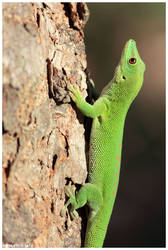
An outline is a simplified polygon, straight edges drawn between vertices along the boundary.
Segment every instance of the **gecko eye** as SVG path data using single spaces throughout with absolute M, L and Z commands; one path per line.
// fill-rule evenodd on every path
M 130 58 L 129 61 L 130 64 L 135 64 L 136 62 L 136 58 Z

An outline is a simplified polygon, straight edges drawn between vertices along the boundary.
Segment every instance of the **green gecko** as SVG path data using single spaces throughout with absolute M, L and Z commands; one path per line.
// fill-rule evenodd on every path
M 86 203 L 90 206 L 90 211 L 88 219 L 84 247 L 102 247 L 110 218 L 113 209 L 119 182 L 120 166 L 123 132 L 126 115 L 131 104 L 137 95 L 142 86 L 145 68 L 145 64 L 140 57 L 134 40 L 131 39 L 125 44 L 119 64 L 115 71 L 114 77 L 102 91 L 100 96 L 92 106 L 84 100 L 82 98 L 78 87 L 73 88 L 70 84 L 68 87 L 72 98 L 81 112 L 86 116 L 93 118 L 90 140 L 89 161 L 89 166 L 88 181 L 90 182 L 83 185 L 76 195 L 74 189 L 65 188 L 66 194 L 70 197 L 61 212 L 64 216 L 70 203 L 72 206 L 71 214 L 74 219 L 78 215 L 76 209 L 83 207 Z

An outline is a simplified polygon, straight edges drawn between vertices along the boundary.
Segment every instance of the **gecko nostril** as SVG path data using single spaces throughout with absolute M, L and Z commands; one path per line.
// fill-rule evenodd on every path
M 127 77 L 123 76 L 123 79 L 126 80 L 126 78 Z

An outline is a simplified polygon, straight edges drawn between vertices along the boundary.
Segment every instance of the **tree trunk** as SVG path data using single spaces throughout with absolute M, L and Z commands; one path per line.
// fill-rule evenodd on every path
M 71 101 L 66 88 L 67 84 L 78 84 L 83 92 L 83 97 L 86 97 L 86 84 L 87 76 L 86 69 L 87 65 L 86 60 L 83 29 L 89 15 L 86 4 L 81 3 L 3 3 L 3 244 L 15 247 L 81 247 L 81 219 L 71 221 L 69 215 L 61 217 L 60 212 L 65 202 L 64 186 L 70 182 L 74 184 L 84 184 L 87 174 L 86 165 L 83 117 L 74 110 L 70 104 Z

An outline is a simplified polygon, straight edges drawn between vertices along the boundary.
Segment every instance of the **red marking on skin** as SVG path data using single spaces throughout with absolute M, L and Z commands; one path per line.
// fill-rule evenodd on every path
M 116 182 L 114 182 L 113 185 L 116 185 Z
M 116 171 L 115 175 L 118 179 L 118 175 Z
M 120 156 L 117 156 L 116 159 L 119 163 L 120 161 Z
M 117 163 L 116 166 L 117 170 L 119 167 Z
M 117 143 L 118 149 L 117 150 L 117 154 L 119 154 L 119 149 L 120 145 L 118 144 Z
M 115 194 L 114 190 L 112 193 L 113 194 Z
M 117 192 L 117 187 L 115 189 Z

